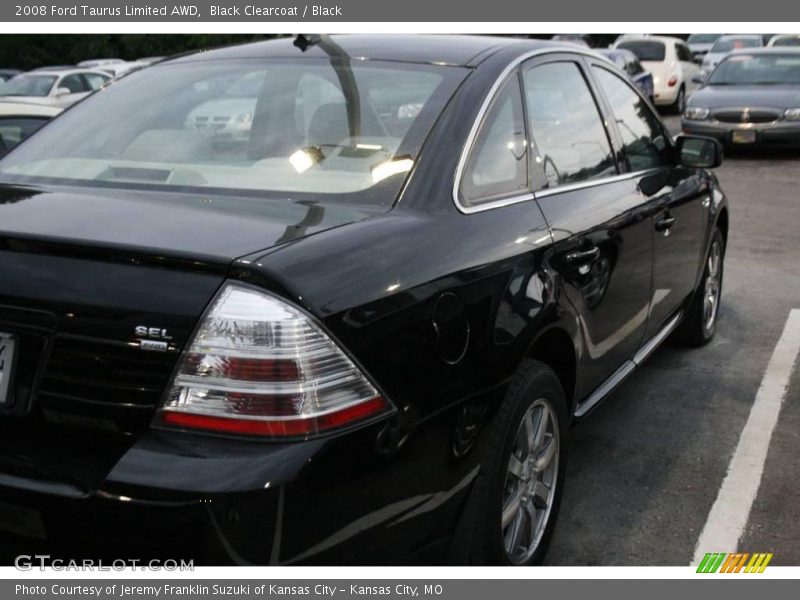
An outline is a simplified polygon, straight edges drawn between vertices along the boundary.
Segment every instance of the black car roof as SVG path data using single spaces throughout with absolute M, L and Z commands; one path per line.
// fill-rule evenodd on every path
M 294 43 L 296 38 L 285 38 L 234 46 L 185 55 L 174 60 L 183 61 L 269 57 L 274 58 L 303 56 L 318 57 L 327 57 L 331 48 L 351 58 L 465 66 L 474 66 L 502 47 L 518 45 L 522 51 L 554 46 L 552 42 L 497 36 L 459 35 L 332 35 L 323 37 L 328 43 L 328 52 L 322 44 L 310 44 L 304 53 Z

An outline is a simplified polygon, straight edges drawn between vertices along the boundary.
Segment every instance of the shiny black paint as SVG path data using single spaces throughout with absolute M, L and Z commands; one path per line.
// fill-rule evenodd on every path
M 51 538 L 43 547 L 63 554 L 112 555 L 126 548 L 94 533 L 99 520 L 125 518 L 149 531 L 168 514 L 167 534 L 142 539 L 131 526 L 116 534 L 144 555 L 175 552 L 173 543 L 185 528 L 193 544 L 179 551 L 212 563 L 425 563 L 463 559 L 469 536 L 469 493 L 479 473 L 484 434 L 519 362 L 527 355 L 552 362 L 567 389 L 570 412 L 643 344 L 665 319 L 689 301 L 712 226 L 727 205 L 711 175 L 678 167 L 628 178 L 620 155 L 619 179 L 469 215 L 460 213 L 452 199 L 453 175 L 470 127 L 494 81 L 511 61 L 542 44 L 469 38 L 429 49 L 388 38 L 359 38 L 352 47 L 382 58 L 475 64 L 427 140 L 406 186 L 392 210 L 246 198 L 217 208 L 213 197 L 137 190 L 31 189 L 4 187 L 0 194 L 0 330 L 29 332 L 32 351 L 41 358 L 29 365 L 29 406 L 21 415 L 0 415 L 0 499 L 42 511 Z M 274 291 L 312 313 L 373 377 L 398 409 L 391 417 L 358 430 L 293 444 L 256 441 L 148 428 L 155 401 L 149 396 L 140 409 L 114 406 L 120 393 L 109 386 L 99 404 L 51 398 L 49 402 L 68 417 L 49 423 L 41 385 L 51 368 L 48 353 L 62 337 L 81 335 L 123 346 L 134 342 L 133 327 L 144 323 L 169 329 L 175 349 L 154 359 L 163 367 L 159 390 L 202 312 L 225 278 L 239 279 Z M 565 265 L 563 254 L 588 244 L 601 249 L 587 275 Z M 654 221 L 665 211 L 676 214 L 675 234 L 661 240 Z M 282 43 L 221 51 L 220 56 L 255 51 L 298 52 Z M 442 297 L 458 299 L 449 317 L 433 320 Z M 58 544 L 72 533 L 64 517 L 76 514 L 71 522 L 85 544 Z M 663 310 L 651 301 L 658 286 L 671 290 Z M 107 356 L 92 346 L 83 355 L 89 365 Z M 452 353 L 452 339 L 469 338 L 465 353 Z M 701 201 L 708 194 L 714 199 L 704 217 Z M 111 370 L 138 354 L 126 354 Z

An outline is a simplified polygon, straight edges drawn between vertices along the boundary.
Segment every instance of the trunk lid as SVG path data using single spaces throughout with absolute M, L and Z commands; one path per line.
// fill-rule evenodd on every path
M 64 495 L 85 496 L 96 490 L 113 465 L 148 427 L 180 353 L 209 301 L 224 280 L 230 263 L 238 257 L 365 217 L 367 212 L 350 208 L 252 199 L 216 199 L 183 194 L 158 194 L 112 190 L 79 192 L 75 189 L 55 191 L 0 187 L 0 333 L 13 335 L 15 350 L 12 367 L 4 373 L 11 378 L 10 393 L 0 408 L 0 485 L 38 489 Z M 142 340 L 156 341 L 156 350 L 143 348 Z

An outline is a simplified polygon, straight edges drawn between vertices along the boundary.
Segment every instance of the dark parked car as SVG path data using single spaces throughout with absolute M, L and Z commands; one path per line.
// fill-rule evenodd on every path
M 654 95 L 653 75 L 642 66 L 637 56 L 631 51 L 624 49 L 606 49 L 597 51 L 604 56 L 605 56 L 629 76 L 632 81 L 639 89 L 645 97 L 653 101 Z
M 687 133 L 711 136 L 728 145 L 753 145 L 800 146 L 800 48 L 773 48 L 736 51 L 723 60 L 705 81 L 703 85 L 690 99 L 682 120 L 683 131 Z
M 726 198 L 709 168 L 721 159 L 717 142 L 703 138 L 671 138 L 653 109 L 624 73 L 590 51 L 551 43 L 493 37 L 393 36 L 297 37 L 201 53 L 163 62 L 122 79 L 56 118 L 0 161 L 0 382 L 0 528 L 13 534 L 1 547 L 57 555 L 194 557 L 208 563 L 403 563 L 454 562 L 528 564 L 543 558 L 563 493 L 569 426 L 596 406 L 673 332 L 694 345 L 710 340 L 717 324 L 728 217 Z M 220 145 L 187 122 L 187 115 L 248 73 L 264 71 L 246 143 Z

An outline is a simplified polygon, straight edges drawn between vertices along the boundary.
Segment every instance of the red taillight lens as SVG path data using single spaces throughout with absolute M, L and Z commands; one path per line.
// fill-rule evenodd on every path
M 304 437 L 357 423 L 393 410 L 392 405 L 382 396 L 359 368 L 313 320 L 297 308 L 265 292 L 238 284 L 228 284 L 217 297 L 182 359 L 158 418 L 163 425 L 233 434 L 276 437 Z
M 676 76 L 672 76 L 668 81 L 668 85 L 669 87 L 673 87 L 677 84 L 678 80 Z
M 168 411 L 163 414 L 163 424 L 186 428 L 210 430 L 220 432 L 255 436 L 288 437 L 307 436 L 312 434 L 350 425 L 387 411 L 390 407 L 382 397 L 377 397 L 369 401 L 327 414 L 314 416 L 303 419 L 288 418 L 284 419 L 251 419 L 233 418 Z

